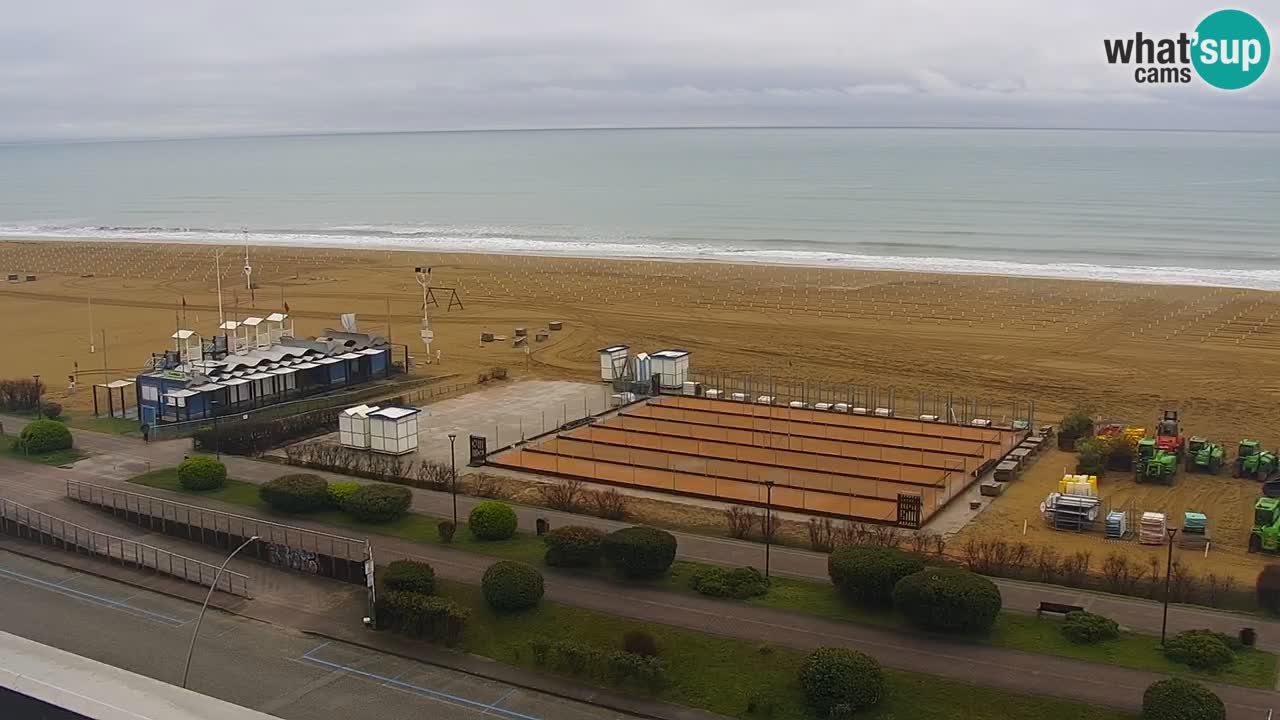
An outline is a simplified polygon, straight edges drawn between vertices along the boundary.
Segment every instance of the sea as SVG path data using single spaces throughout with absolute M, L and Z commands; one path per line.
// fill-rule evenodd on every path
M 1109 280 L 1280 289 L 1280 134 L 1048 130 L 763 128 L 759 129 L 624 129 L 390 133 L 0 145 L 0 237 L 240 244 L 245 230 L 252 244 L 738 262 Z

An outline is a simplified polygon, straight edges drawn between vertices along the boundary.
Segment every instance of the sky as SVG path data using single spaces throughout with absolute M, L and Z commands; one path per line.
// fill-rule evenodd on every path
M 1103 37 L 1175 36 L 1223 5 L 1195 0 L 876 0 L 646 0 L 642 2 L 479 0 L 331 2 L 327 0 L 0 1 L 0 140 L 151 138 L 284 133 L 569 127 L 718 126 L 942 126 L 1280 130 L 1280 68 L 1273 67 L 1247 90 L 1226 92 L 1202 84 L 1156 86 L 1135 84 L 1132 69 L 1105 63 Z M 1280 32 L 1280 6 L 1230 5 L 1254 13 L 1276 39 Z

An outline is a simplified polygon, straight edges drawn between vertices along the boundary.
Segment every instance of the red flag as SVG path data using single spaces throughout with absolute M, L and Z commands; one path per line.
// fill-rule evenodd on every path
M 185 309 L 187 305 L 185 298 L 185 296 L 182 296 L 181 301 L 182 308 Z
M 286 300 L 283 305 L 285 314 L 286 313 L 287 315 L 290 311 L 289 305 L 288 304 Z

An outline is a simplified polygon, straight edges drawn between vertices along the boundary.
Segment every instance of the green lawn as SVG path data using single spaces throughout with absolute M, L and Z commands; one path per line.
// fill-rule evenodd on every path
M 441 582 L 439 592 L 473 609 L 463 641 L 465 650 L 513 665 L 547 671 L 534 663 L 529 644 L 535 639 L 570 640 L 605 649 L 621 649 L 622 636 L 633 629 L 648 632 L 655 638 L 661 658 L 666 662 L 668 683 L 659 695 L 662 699 L 732 717 L 767 717 L 782 720 L 814 717 L 805 706 L 796 678 L 804 653 L 788 649 L 761 645 L 679 628 L 636 621 L 597 612 L 546 602 L 534 610 L 511 615 L 494 613 L 486 606 L 477 587 Z M 926 718 L 937 720 L 1043 720 L 1047 718 L 1071 718 L 1081 720 L 1116 720 L 1133 717 L 1124 713 L 1051 698 L 1013 694 L 917 674 L 889 671 L 887 696 L 880 706 L 858 717 L 883 720 Z M 771 714 L 746 712 L 748 701 L 773 705 Z
M 58 466 L 70 464 L 86 457 L 85 453 L 78 449 L 74 448 L 41 454 L 29 455 L 15 448 L 13 442 L 0 437 L 0 443 L 3 443 L 4 454 L 9 457 L 35 463 L 53 466 Z
M 1060 619 L 1039 620 L 1034 616 L 1004 611 L 989 636 L 972 640 L 1000 647 L 1155 672 L 1179 675 L 1229 684 L 1268 689 L 1274 686 L 1277 668 L 1277 655 L 1255 650 L 1241 651 L 1232 665 L 1216 673 L 1199 672 L 1167 660 L 1159 650 L 1157 637 L 1127 632 L 1118 639 L 1095 645 L 1079 645 L 1069 642 L 1059 633 Z M 864 610 L 844 603 L 830 584 L 775 576 L 768 594 L 748 602 L 756 605 L 854 623 L 916 633 L 895 613 Z M 439 518 L 413 513 L 388 524 L 361 523 L 336 510 L 306 515 L 309 519 L 351 529 L 361 534 L 386 535 L 424 544 L 441 544 L 436 528 Z M 522 532 L 507 541 L 478 541 L 471 537 L 464 516 L 451 546 L 464 550 L 542 566 L 545 547 L 538 537 Z M 222 489 L 198 494 L 270 513 L 270 508 L 258 498 L 257 485 L 230 479 Z M 699 564 L 677 561 L 668 577 L 655 582 L 667 590 L 690 593 L 689 579 Z M 130 482 L 184 493 L 177 482 L 175 469 L 170 468 L 135 477 Z

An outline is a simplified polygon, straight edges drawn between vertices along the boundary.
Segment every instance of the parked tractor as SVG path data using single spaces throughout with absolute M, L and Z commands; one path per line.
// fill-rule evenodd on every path
M 1277 454 L 1263 450 L 1258 440 L 1245 439 L 1240 441 L 1233 474 L 1234 477 L 1247 477 L 1262 481 L 1278 469 Z
M 1154 438 L 1143 438 L 1138 444 L 1134 464 L 1135 481 L 1140 483 L 1145 482 L 1151 482 L 1165 484 L 1171 484 L 1176 474 L 1178 466 L 1178 459 L 1176 454 L 1157 448 L 1158 440 Z
M 1188 439 L 1185 466 L 1187 472 L 1205 471 L 1216 475 L 1221 469 L 1224 463 L 1225 453 L 1223 446 L 1209 441 L 1205 437 L 1194 436 Z
M 1162 417 L 1156 424 L 1156 448 L 1165 452 L 1173 454 L 1181 458 L 1184 451 L 1184 438 L 1181 434 L 1178 411 L 1165 410 Z
M 1260 497 L 1255 504 L 1255 511 L 1254 524 L 1248 545 L 1248 551 L 1252 553 L 1261 551 L 1272 553 L 1280 552 L 1280 499 L 1267 497 Z

